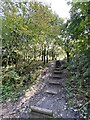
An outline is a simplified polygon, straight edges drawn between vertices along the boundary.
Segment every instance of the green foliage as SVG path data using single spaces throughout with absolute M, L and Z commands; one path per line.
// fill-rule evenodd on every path
M 90 104 L 89 102 L 90 96 L 90 76 L 90 53 L 90 48 L 89 31 L 89 17 L 90 17 L 88 13 L 90 4 L 88 3 L 90 2 L 79 2 L 73 3 L 72 1 L 71 6 L 72 6 L 70 12 L 71 17 L 62 27 L 61 32 L 62 30 L 62 35 L 64 38 L 61 43 L 65 49 L 66 53 L 68 50 L 69 56 L 69 60 L 67 69 L 65 71 L 67 75 L 67 85 L 68 83 L 67 89 L 68 93 L 67 96 L 69 100 L 69 103 L 75 106 L 76 103 L 77 108 L 81 108 L 79 109 L 81 113 L 81 117 L 88 118 L 89 115 L 87 106 Z M 76 101 L 78 100 L 79 102 Z
M 17 63 L 22 62 L 20 58 L 22 57 L 24 58 L 22 58 L 24 62 L 29 61 L 29 65 L 30 61 L 35 60 L 41 59 L 42 55 L 43 56 L 45 55 L 43 54 L 40 54 L 41 50 L 42 52 L 43 53 L 44 49 L 48 49 L 46 52 L 49 51 L 50 46 L 46 46 L 46 44 L 52 44 L 52 43 L 54 40 L 54 38 L 57 38 L 60 26 L 59 27 L 60 20 L 62 24 L 62 19 L 58 18 L 58 16 L 54 15 L 51 10 L 48 9 L 48 7 L 36 2 L 32 2 L 28 3 L 24 2 L 20 3 L 8 2 L 4 2 L 3 4 L 2 2 L 3 13 L 4 11 L 4 16 L 2 19 L 2 35 L 3 53 L 3 58 L 2 65 L 6 67 L 9 63 L 13 65 L 13 61 Z M 15 59 L 15 56 L 18 61 L 12 59 Z M 17 53 L 13 56 L 11 55 L 15 53 Z M 48 52 L 48 56 L 50 56 L 49 53 L 50 52 Z M 19 55 L 19 56 L 16 55 L 20 54 Z
M 53 47 L 51 45 L 57 36 L 59 31 L 59 23 L 60 19 L 54 14 L 52 12 L 48 7 L 36 2 L 19 2 L 21 3 L 6 1 L 8 2 L 3 1 L 5 2 L 1 2 L 2 6 L 3 13 L 2 22 L 2 69 L 3 69 L 2 80 L 3 87 L 2 88 L 2 95 L 3 99 L 14 98 L 12 97 L 17 96 L 19 90 L 23 88 L 24 90 L 26 86 L 27 86 L 32 84 L 41 73 L 42 72 L 38 70 L 39 65 L 44 67 L 43 63 L 45 63 L 49 61 L 49 60 L 52 56 L 51 52 Z
M 67 75 L 68 79 L 67 80 L 67 84 L 68 84 L 67 88 L 68 92 L 67 96 L 69 100 L 69 104 L 71 104 L 75 106 L 77 106 L 78 109 L 79 107 L 81 112 L 82 117 L 87 117 L 88 113 L 87 106 L 86 104 L 83 108 L 84 103 L 85 105 L 87 101 L 88 102 L 90 98 L 90 80 L 89 82 L 90 77 L 89 72 L 90 74 L 90 68 L 89 59 L 87 59 L 87 57 L 84 53 L 82 56 L 82 52 L 80 55 L 80 52 L 77 56 L 79 57 L 76 57 L 72 58 L 72 59 L 68 65 L 67 69 L 65 71 Z M 83 101 L 79 104 L 77 104 L 76 100 L 74 99 L 78 99 L 78 101 Z M 71 87 L 68 88 L 68 86 L 69 86 Z M 81 106 L 78 105 L 82 104 L 81 105 Z
M 3 75 L 2 84 L 3 84 L 7 83 L 13 85 L 11 84 L 16 84 L 14 83 L 20 80 L 20 78 L 16 72 L 14 71 L 16 70 L 12 70 L 7 72 Z
M 2 99 L 3 101 L 8 99 L 11 100 L 17 100 L 19 96 L 20 97 L 23 93 L 24 95 L 24 90 L 28 88 L 33 84 L 37 82 L 37 78 L 38 78 L 40 77 L 42 73 L 42 69 L 39 69 L 39 66 L 44 65 L 40 62 L 37 62 L 35 63 L 36 67 L 35 65 L 34 69 L 33 66 L 33 65 L 28 66 L 32 68 L 33 68 L 33 69 L 28 72 L 26 67 L 25 69 L 24 67 L 24 71 L 27 71 L 25 74 L 19 74 L 19 71 L 16 72 L 14 67 L 8 68 L 3 68 L 3 72 L 2 77 L 3 75 L 2 80 Z M 19 69 L 20 71 L 21 73 L 21 69 Z
M 69 88 L 67 88 L 68 94 L 68 98 L 70 98 L 69 104 L 75 105 L 76 101 L 76 99 L 81 100 L 82 100 L 81 106 L 80 107 L 78 103 L 78 108 L 82 108 L 80 110 L 87 115 L 87 112 L 86 107 L 88 102 L 90 90 L 89 86 L 90 72 L 90 48 L 89 31 L 90 27 L 89 16 L 89 2 L 85 3 L 79 2 L 75 3 L 71 3 L 70 18 L 65 24 L 64 20 L 60 18 L 51 11 L 48 7 L 36 2 L 15 2 L 9 2 L 11 1 L 5 2 L 6 1 L 2 2 L 1 1 L 4 17 L 2 17 L 2 68 L 3 72 L 2 83 L 3 84 L 2 89 L 2 95 L 3 99 L 15 98 L 15 99 L 21 95 L 23 90 L 24 89 L 30 86 L 34 82 L 36 82 L 36 79 L 41 75 L 42 71 L 39 70 L 39 66 L 40 66 L 44 67 L 46 63 L 50 60 L 54 60 L 66 53 L 67 61 L 68 61 L 67 65 L 67 69 L 65 69 L 68 78 L 67 81 Z M 71 98 L 75 98 L 74 100 Z

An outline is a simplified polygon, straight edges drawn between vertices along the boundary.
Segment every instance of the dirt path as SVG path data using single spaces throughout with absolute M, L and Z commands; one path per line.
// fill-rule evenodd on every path
M 6 106 L 5 104 L 3 104 L 2 117 L 5 118 L 23 118 L 40 117 L 46 117 L 39 113 L 34 114 L 34 113 L 32 114 L 30 107 L 33 106 L 35 106 L 39 108 L 42 108 L 53 111 L 53 114 L 55 118 L 79 118 L 79 115 L 76 109 L 72 108 L 67 105 L 66 95 L 65 86 L 66 86 L 65 81 L 65 76 L 62 69 L 60 67 L 59 71 L 58 69 L 55 69 L 55 62 L 51 62 L 48 66 L 48 72 L 44 75 L 42 77 L 40 81 L 36 84 L 32 86 L 33 87 L 27 90 L 25 95 L 21 97 L 18 101 L 12 104 L 13 103 L 7 102 Z

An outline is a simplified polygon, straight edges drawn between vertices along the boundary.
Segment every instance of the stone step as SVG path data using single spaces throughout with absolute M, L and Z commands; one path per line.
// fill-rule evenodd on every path
M 51 116 L 53 116 L 53 111 L 48 109 L 35 106 L 31 106 L 30 109 L 31 107 L 31 112 L 40 113 L 38 114 L 43 114 Z
M 62 84 L 58 81 L 49 81 L 49 84 L 57 85 L 61 85 Z
M 68 67 L 65 65 L 60 66 L 62 67 L 57 67 L 53 70 L 59 71 L 60 70 L 66 69 Z
M 62 69 L 60 68 L 55 68 L 54 70 L 58 71 Z
M 56 71 L 55 69 L 54 73 L 57 74 L 62 74 L 62 71 Z
M 50 77 L 60 79 L 63 77 L 59 75 L 54 75 Z
M 57 91 L 51 90 L 46 90 L 45 93 L 52 94 L 52 95 L 56 95 L 57 93 Z

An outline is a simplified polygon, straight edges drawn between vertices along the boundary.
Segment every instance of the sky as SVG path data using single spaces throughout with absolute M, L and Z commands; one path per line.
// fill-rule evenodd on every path
M 41 2 L 51 6 L 52 11 L 59 15 L 59 17 L 61 17 L 67 20 L 69 18 L 70 18 L 69 12 L 70 8 L 71 7 L 67 5 L 66 0 L 33 0 L 36 1 Z M 20 2 L 24 1 L 28 1 L 26 2 L 30 1 L 34 1 L 32 0 L 13 0 L 16 1 L 20 1 L 18 2 L 22 1 Z M 70 1 L 72 0 L 68 0 Z
M 54 12 L 58 14 L 60 18 L 61 17 L 65 19 L 69 18 L 70 15 L 69 14 L 70 6 L 67 5 L 66 0 L 37 0 L 35 1 L 44 2 L 46 4 L 51 5 L 51 7 L 53 11 Z

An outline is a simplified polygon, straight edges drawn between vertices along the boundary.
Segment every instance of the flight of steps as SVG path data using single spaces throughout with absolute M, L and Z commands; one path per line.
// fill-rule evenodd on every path
M 62 73 L 63 73 L 59 66 L 57 65 L 56 64 L 57 68 L 56 66 L 53 72 L 52 77 L 51 75 L 47 84 L 48 85 L 52 87 L 52 89 L 47 89 L 43 92 L 50 95 L 57 95 L 58 93 L 59 92 L 54 90 L 56 89 L 53 89 L 53 86 L 60 87 L 62 86 L 62 82 L 61 84 L 60 79 L 62 79 Z M 35 106 L 31 106 L 31 109 L 32 117 L 42 117 L 40 118 L 47 117 L 54 117 L 54 113 L 53 110 L 48 108 L 49 109 L 40 106 L 43 106 L 40 104 L 44 103 L 45 105 L 44 101 L 45 103 L 45 98 L 44 100 L 45 97 L 40 100 L 42 101 L 39 101 L 39 106 L 37 102 Z

